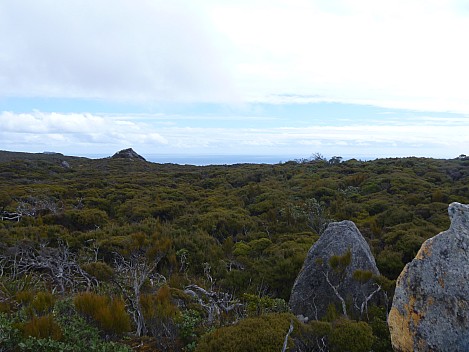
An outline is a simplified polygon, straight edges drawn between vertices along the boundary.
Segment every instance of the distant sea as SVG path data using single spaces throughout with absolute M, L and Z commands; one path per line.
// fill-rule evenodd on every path
M 149 162 L 159 163 L 163 164 L 168 163 L 184 165 L 193 165 L 197 166 L 214 165 L 229 165 L 249 163 L 252 164 L 275 164 L 284 163 L 290 161 L 299 161 L 311 158 L 311 156 L 285 155 L 202 155 L 158 154 L 140 154 Z M 379 157 L 388 157 L 386 156 L 359 156 L 343 155 L 343 161 L 353 158 L 363 161 L 373 160 Z M 87 154 L 89 155 L 81 155 L 81 156 L 94 159 L 110 157 L 110 155 Z M 330 156 L 325 156 L 327 160 Z
M 141 154 L 148 162 L 161 163 L 170 163 L 184 165 L 194 165 L 198 166 L 213 165 L 229 165 L 245 163 L 260 164 L 276 164 L 298 159 L 298 156 L 286 155 L 279 156 L 277 155 L 175 155 Z M 110 155 L 83 155 L 84 157 L 93 158 L 104 158 Z
M 187 156 L 179 155 L 149 155 L 144 158 L 149 161 L 157 163 L 172 163 L 184 165 L 184 164 L 201 166 L 208 165 L 228 165 L 245 163 L 262 164 L 275 164 L 296 159 L 298 157 L 292 156 L 257 155 L 191 155 Z

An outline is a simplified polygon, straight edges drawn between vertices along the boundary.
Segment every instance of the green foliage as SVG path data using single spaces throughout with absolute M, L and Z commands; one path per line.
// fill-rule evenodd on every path
M 331 323 L 320 321 L 316 321 L 312 320 L 306 324 L 302 324 L 294 328 L 296 328 L 293 332 L 293 336 L 295 340 L 295 350 L 302 351 L 316 351 L 318 350 L 329 351 L 329 339 L 333 329 L 333 327 Z
M 376 258 L 378 268 L 382 274 L 391 279 L 396 279 L 404 267 L 404 264 L 402 260 L 402 253 L 393 251 L 388 249 L 384 249 L 386 250 L 381 251 Z
M 369 281 L 373 276 L 373 274 L 371 271 L 367 270 L 363 270 L 357 269 L 359 270 L 355 270 L 352 275 L 353 279 L 361 283 L 365 283 Z
M 73 346 L 67 345 L 63 343 L 50 338 L 46 339 L 39 339 L 35 337 L 30 337 L 20 342 L 19 342 L 17 346 L 20 351 L 43 352 L 63 352 L 70 351 L 70 352 L 74 351 Z
M 78 230 L 82 231 L 91 230 L 98 228 L 105 225 L 108 221 L 108 216 L 106 212 L 102 210 L 98 209 L 84 209 L 80 210 L 74 210 L 66 211 L 63 216 L 64 225 L 74 230 Z
M 251 247 L 247 244 L 242 242 L 237 242 L 239 243 L 236 243 L 233 253 L 236 256 L 248 256 L 251 251 Z
M 337 273 L 343 273 L 351 262 L 352 255 L 350 249 L 343 254 L 341 255 L 334 255 L 329 258 L 329 264 L 333 270 Z
M 372 216 L 381 213 L 389 208 L 389 206 L 390 206 L 386 200 L 383 200 L 379 199 L 377 200 L 373 200 L 372 202 L 368 202 L 366 205 L 367 210 L 370 216 L 371 215 Z
M 6 191 L 2 191 L 1 193 L 0 191 L 0 211 L 2 211 L 7 208 L 10 204 L 12 200 L 10 195 Z
M 361 352 L 370 351 L 374 341 L 372 329 L 369 325 L 364 322 L 357 322 L 344 319 L 334 322 L 334 327 L 330 335 L 331 352 Z
M 180 332 L 180 336 L 185 346 L 185 351 L 194 351 L 196 346 L 196 342 L 201 332 L 201 328 L 202 318 L 199 312 L 192 309 L 190 309 L 183 312 L 179 321 L 178 326 Z
M 336 321 L 339 317 L 340 315 L 335 304 L 334 303 L 330 303 L 327 308 L 326 313 L 326 314 L 323 319 L 323 320 L 327 322 L 331 322 Z
M 114 272 L 111 266 L 104 262 L 90 262 L 92 263 L 87 263 L 83 265 L 82 266 L 83 271 L 84 270 L 94 277 L 98 280 L 107 282 L 112 280 L 114 276 Z
M 286 301 L 278 298 L 276 299 L 266 296 L 260 297 L 256 295 L 244 293 L 243 297 L 245 301 L 246 308 L 246 312 L 248 316 L 257 316 L 269 313 L 281 313 L 288 312 L 288 305 Z
M 203 336 L 199 342 L 196 349 L 197 352 L 240 351 L 252 352 L 263 351 L 267 352 L 272 351 L 278 352 L 282 348 L 285 336 L 289 328 L 290 323 L 293 318 L 290 314 L 285 313 L 281 314 L 270 314 L 257 317 L 247 318 L 234 325 L 220 328 Z
M 272 241 L 270 239 L 266 238 L 261 238 L 259 239 L 253 240 L 248 243 L 249 246 L 251 250 L 252 251 L 257 254 L 259 255 L 263 253 L 262 252 L 270 246 L 272 245 Z
M 11 316 L 4 313 L 0 313 L 0 345 L 6 351 L 12 351 L 18 344 L 21 339 L 21 334 L 17 327 L 15 320 Z
M 385 352 L 392 351 L 389 328 L 386 320 L 386 308 L 379 307 L 372 305 L 374 306 L 369 307 L 368 313 L 370 318 L 369 324 L 371 327 L 375 338 L 373 343 L 372 350 L 376 352 Z
M 420 158 L 382 159 L 365 162 L 353 160 L 330 164 L 321 157 L 317 160 L 300 160 L 273 165 L 185 166 L 171 164 L 133 163 L 127 160 L 74 158 L 65 156 L 0 152 L 0 211 L 15 212 L 18 207 L 37 211 L 31 216 L 24 215 L 19 221 L 0 220 L 0 256 L 13 260 L 17 248 L 42 248 L 46 251 L 55 251 L 61 242 L 70 247 L 69 257 L 94 279 L 79 288 L 97 292 L 104 298 L 122 294 L 115 260 L 117 252 L 127 259 L 139 254 L 146 264 L 159 263 L 141 287 L 141 301 L 149 328 L 148 332 L 156 342 L 147 345 L 162 350 L 174 348 L 180 339 L 187 350 L 193 350 L 201 329 L 207 329 L 204 310 L 198 302 L 168 294 L 161 286 L 166 282 L 181 289 L 189 283 L 206 284 L 208 280 L 204 265 L 210 267 L 211 283 L 216 291 L 234 293 L 233 299 L 246 300 L 251 316 L 277 310 L 271 302 L 279 299 L 288 300 L 292 286 L 308 251 L 329 219 L 354 221 L 370 245 L 382 276 L 370 278 L 378 282 L 392 300 L 394 281 L 406 263 L 412 260 L 423 241 L 448 227 L 447 204 L 452 201 L 469 202 L 469 168 L 465 159 L 441 160 Z M 95 318 L 91 312 L 77 314 L 73 305 L 66 314 L 56 314 L 56 307 L 64 302 L 46 292 L 52 289 L 42 269 L 31 269 L 22 276 L 7 260 L 0 279 L 1 310 L 8 322 L 4 330 L 12 333 L 10 340 L 36 350 L 65 350 L 76 343 L 78 351 L 86 349 L 83 341 L 93 341 L 88 350 L 106 350 L 100 336 L 118 338 L 128 328 L 115 330 L 112 310 L 120 311 L 121 327 L 126 325 L 125 310 L 133 311 L 131 301 L 126 308 L 120 300 L 89 298 L 87 303 L 99 311 L 101 306 L 107 307 Z M 26 338 L 19 332 L 18 327 L 43 316 L 52 316 L 62 329 L 63 340 Z M 384 318 L 369 314 L 369 322 L 376 337 L 372 350 L 384 352 L 389 345 Z M 343 275 L 348 265 L 346 253 L 316 265 L 332 265 L 331 276 Z M 355 272 L 354 279 L 365 282 L 370 279 L 369 273 Z M 192 323 L 196 319 L 185 313 L 190 309 L 199 312 L 200 319 L 194 327 Z M 61 163 L 66 159 L 71 168 L 62 168 Z M 72 297 L 67 287 L 62 297 Z M 337 318 L 331 308 L 330 323 Z M 183 319 L 191 328 L 184 330 Z

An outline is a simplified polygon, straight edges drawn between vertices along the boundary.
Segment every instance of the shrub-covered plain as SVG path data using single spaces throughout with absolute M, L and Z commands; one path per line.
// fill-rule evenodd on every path
M 362 321 L 348 320 L 340 316 L 338 307 L 331 307 L 326 321 L 302 323 L 288 313 L 287 304 L 291 289 L 309 248 L 317 239 L 330 221 L 353 220 L 370 245 L 382 275 L 380 284 L 392 300 L 393 283 L 406 263 L 413 259 L 423 241 L 448 227 L 447 204 L 454 201 L 469 203 L 469 161 L 464 158 L 441 160 L 420 158 L 382 159 L 367 161 L 328 162 L 322 159 L 293 161 L 271 165 L 248 164 L 198 167 L 109 158 L 96 160 L 52 155 L 0 152 L 0 351 L 79 351 L 83 350 L 102 351 L 149 350 L 172 351 L 254 351 L 259 343 L 267 350 L 280 351 L 291 324 L 293 330 L 286 342 L 290 350 L 365 351 L 389 351 L 390 347 L 386 324 L 387 305 L 372 307 Z M 331 258 L 337 270 L 347 265 L 346 258 Z M 356 280 L 369 281 L 369 272 L 356 272 Z

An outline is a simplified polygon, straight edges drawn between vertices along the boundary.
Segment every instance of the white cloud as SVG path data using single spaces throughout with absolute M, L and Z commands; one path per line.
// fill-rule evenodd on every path
M 70 114 L 46 113 L 35 111 L 37 112 L 19 114 L 8 112 L 0 112 L 0 124 L 2 128 L 0 132 L 0 139 L 2 143 L 2 148 L 35 152 L 46 150 L 52 150 L 79 155 L 88 154 L 97 154 L 113 152 L 121 148 L 132 146 L 149 148 L 167 144 L 167 139 L 160 134 L 156 128 L 145 123 L 126 120 L 122 117 L 99 116 L 90 114 Z
M 195 102 L 228 102 L 253 101 L 276 102 L 332 101 L 424 110 L 469 112 L 469 100 L 467 94 L 469 51 L 466 35 L 469 31 L 469 10 L 463 1 L 447 0 L 378 1 L 374 0 L 297 0 L 285 1 L 269 0 L 232 1 L 226 0 L 175 1 L 152 0 L 71 0 L 59 2 L 50 0 L 2 0 L 0 4 L 0 96 L 91 98 L 113 100 Z
M 469 105 L 465 87 L 469 77 L 469 71 L 465 68 L 469 58 L 469 49 L 465 44 L 465 34 L 469 29 L 469 19 L 455 11 L 449 1 L 398 1 L 388 2 L 355 0 L 351 1 L 333 1 L 326 5 L 326 1 L 291 1 L 287 3 L 278 3 L 227 7 L 222 5 L 216 9 L 217 27 L 233 46 L 240 87 L 253 99 L 263 100 L 276 94 L 284 92 L 313 96 L 312 101 L 319 99 L 406 108 L 464 111 L 469 112 Z
M 123 100 L 157 100 L 196 101 L 228 99 L 229 81 L 211 41 L 203 15 L 194 5 L 183 1 L 142 0 L 137 2 L 128 0 L 73 0 L 62 2 L 47 0 L 5 0 L 0 3 L 0 40 L 2 47 L 0 58 L 0 95 L 9 96 L 77 97 Z
M 175 125 L 168 125 L 158 119 L 151 121 L 149 114 L 142 122 L 133 117 L 85 114 L 65 114 L 34 112 L 29 114 L 18 114 L 4 111 L 0 116 L 2 149 L 36 152 L 49 150 L 75 155 L 88 155 L 92 154 L 109 155 L 123 148 L 132 147 L 141 154 L 182 154 L 186 155 L 211 154 L 292 155 L 292 157 L 307 157 L 314 152 L 319 152 L 325 155 L 360 156 L 376 157 L 380 155 L 387 156 L 413 156 L 454 157 L 462 153 L 466 153 L 469 148 L 469 124 L 463 124 L 459 117 L 449 119 L 453 122 L 442 126 L 440 119 L 428 118 L 423 125 L 420 116 L 400 123 L 396 120 L 383 121 L 378 125 L 352 123 L 348 125 L 338 126 L 327 125 L 299 127 L 272 127 L 266 126 L 262 128 L 226 127 L 193 127 L 198 123 L 194 121 L 192 127 L 185 121 Z

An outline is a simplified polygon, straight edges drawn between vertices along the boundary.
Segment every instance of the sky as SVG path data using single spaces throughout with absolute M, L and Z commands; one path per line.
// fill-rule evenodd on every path
M 418 156 L 452 158 L 469 153 L 469 47 L 466 42 L 469 31 L 469 2 L 454 0 L 248 0 L 66 0 L 1 0 L 0 5 L 0 150 L 33 152 L 54 151 L 69 155 L 102 156 L 130 147 L 142 155 L 263 155 L 306 158 L 317 152 L 324 155 L 363 158 Z

